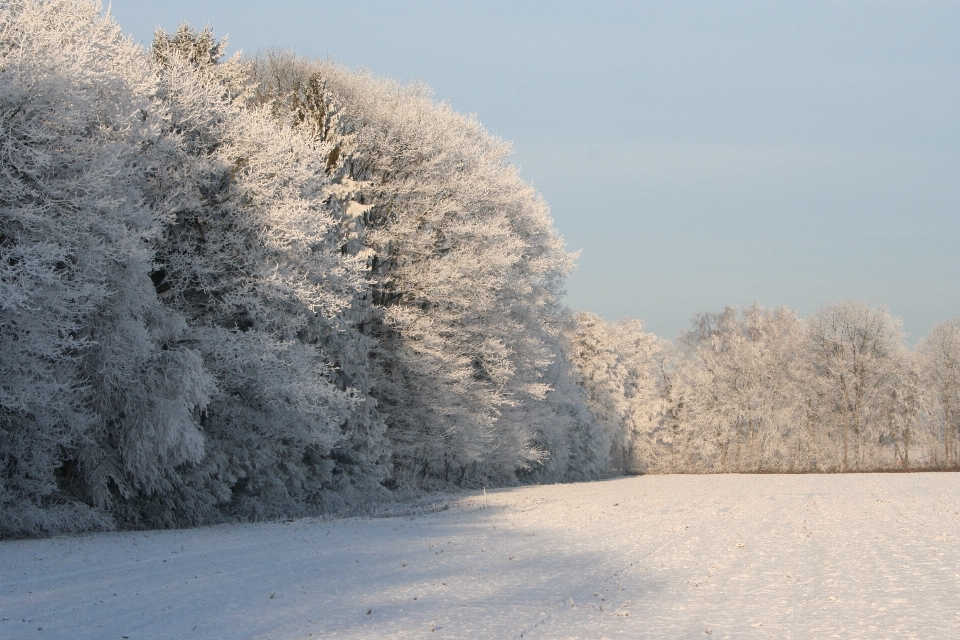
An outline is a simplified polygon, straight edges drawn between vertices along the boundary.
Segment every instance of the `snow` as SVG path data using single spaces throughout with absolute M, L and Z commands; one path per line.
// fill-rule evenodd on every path
M 960 474 L 935 474 L 643 476 L 588 483 L 506 489 L 462 497 L 448 510 L 411 516 L 230 525 L 190 530 L 115 533 L 0 542 L 0 638 L 42 638 L 578 638 L 946 638 L 960 635 Z

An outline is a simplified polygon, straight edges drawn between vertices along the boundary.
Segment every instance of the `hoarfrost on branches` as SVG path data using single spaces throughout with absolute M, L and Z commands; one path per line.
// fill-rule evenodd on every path
M 91 0 L 9 0 L 0 11 L 0 535 L 29 535 L 121 526 L 167 527 L 354 510 L 428 489 L 592 479 L 618 473 L 814 471 L 953 468 L 960 464 L 960 330 L 956 321 L 939 324 L 912 353 L 904 346 L 899 321 L 883 309 L 852 301 L 828 305 L 810 318 L 757 306 L 697 315 L 690 330 L 671 343 L 645 332 L 637 320 L 612 322 L 562 306 L 563 284 L 573 265 L 543 200 L 510 163 L 510 145 L 431 97 L 424 85 L 408 86 L 280 51 L 223 60 L 225 45 L 209 28 L 158 32 L 148 52 L 134 45 Z

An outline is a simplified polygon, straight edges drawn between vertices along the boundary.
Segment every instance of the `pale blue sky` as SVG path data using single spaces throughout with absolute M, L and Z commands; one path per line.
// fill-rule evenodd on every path
M 939 321 L 960 316 L 960 2 L 705 2 L 363 1 L 343 2 L 215 0 L 113 0 L 112 14 L 134 39 L 148 44 L 156 25 L 172 31 L 182 19 L 229 37 L 230 49 L 251 53 L 275 45 L 402 80 L 424 80 L 459 112 L 475 113 L 489 131 L 514 143 L 514 164 L 545 196 L 570 249 L 583 251 L 569 282 L 567 304 L 611 318 L 639 317 L 651 331 L 670 339 L 687 326 L 692 314 L 731 305 L 787 306 L 805 316 L 827 303 L 849 298 L 885 305 L 902 320 L 911 344 Z

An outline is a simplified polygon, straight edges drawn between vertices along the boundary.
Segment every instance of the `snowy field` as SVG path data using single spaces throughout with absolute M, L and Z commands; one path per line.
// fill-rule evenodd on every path
M 131 638 L 657 638 L 960 638 L 960 474 L 927 474 L 754 476 L 646 476 L 583 484 L 524 487 L 465 497 L 448 510 L 416 516 L 222 526 L 194 530 L 104 534 L 0 543 L 0 638 Z

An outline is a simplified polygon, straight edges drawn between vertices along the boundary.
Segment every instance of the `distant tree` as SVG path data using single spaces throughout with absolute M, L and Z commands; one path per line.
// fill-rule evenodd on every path
M 883 403 L 900 384 L 907 365 L 907 356 L 899 321 L 882 308 L 873 308 L 865 303 L 848 301 L 831 305 L 822 309 L 808 321 L 808 344 L 812 376 L 812 393 L 823 410 L 823 418 L 838 429 L 841 443 L 840 467 L 844 470 L 863 469 L 868 462 L 868 455 L 874 453 L 883 435 L 884 418 Z
M 754 305 L 739 315 L 735 308 L 729 307 L 719 314 L 703 314 L 696 319 L 694 328 L 681 337 L 688 353 L 679 379 L 683 381 L 684 417 L 688 427 L 715 446 L 717 469 L 724 471 L 781 470 L 802 462 L 797 459 L 797 445 L 800 402 L 797 391 L 796 357 L 801 324 L 793 313 L 785 309 L 770 310 Z
M 571 336 L 572 356 L 580 381 L 586 392 L 586 400 L 591 410 L 606 427 L 610 434 L 611 445 L 619 449 L 625 448 L 627 437 L 627 422 L 629 414 L 626 387 L 630 382 L 612 326 L 595 314 L 580 312 L 575 317 L 576 325 Z
M 933 423 L 942 446 L 943 464 L 956 466 L 960 465 L 960 451 L 957 446 L 960 441 L 960 321 L 954 320 L 936 325 L 921 341 L 917 348 L 917 352 L 922 379 L 927 391 L 927 398 L 931 413 L 934 418 Z
M 887 397 L 881 409 L 885 422 L 885 432 L 881 437 L 881 442 L 888 441 L 893 445 L 895 463 L 905 470 L 911 468 L 911 446 L 917 444 L 918 436 L 923 437 L 924 433 L 918 433 L 918 427 L 923 401 L 923 391 L 920 371 L 916 357 L 908 352 L 896 383 L 888 388 Z
M 664 449 L 669 448 L 664 436 L 672 442 L 672 434 L 665 434 L 669 410 L 667 398 L 669 381 L 664 376 L 670 349 L 652 334 L 646 333 L 639 321 L 628 319 L 615 323 L 609 323 L 594 314 L 581 312 L 575 315 L 575 323 L 569 334 L 571 358 L 586 395 L 587 405 L 600 423 L 607 427 L 611 448 L 611 470 L 629 473 L 640 473 L 664 466 Z

